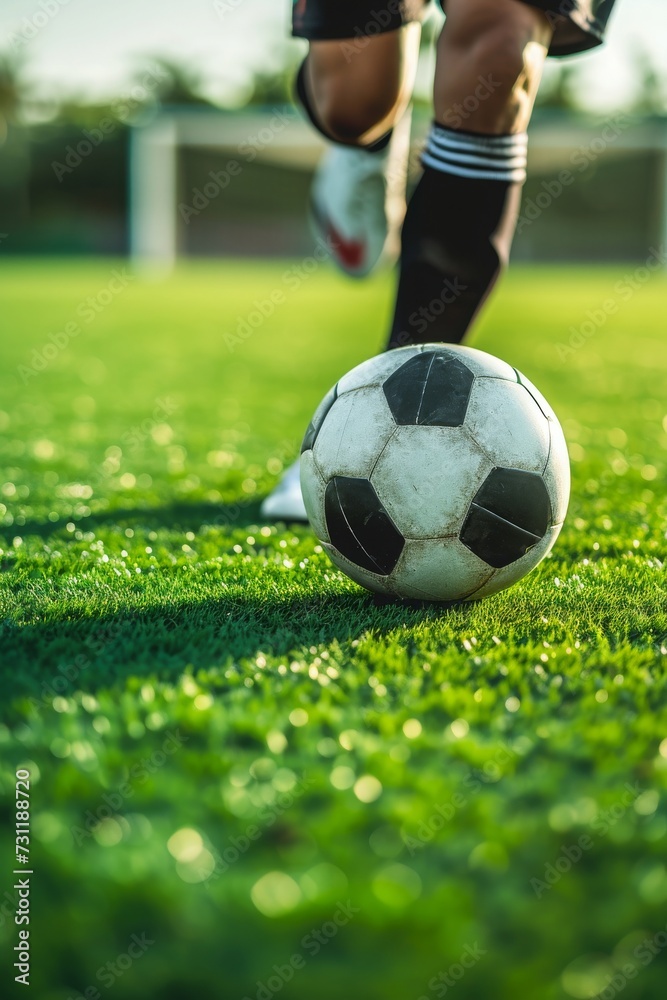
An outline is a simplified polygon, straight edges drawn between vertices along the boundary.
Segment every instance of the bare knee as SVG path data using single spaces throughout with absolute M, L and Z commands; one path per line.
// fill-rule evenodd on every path
M 485 2 L 470 5 L 471 15 L 460 17 L 444 27 L 439 44 L 435 88 L 436 118 L 445 125 L 482 132 L 499 133 L 525 130 L 531 114 L 551 36 L 551 29 L 544 15 L 536 9 L 510 0 L 501 0 L 493 9 Z
M 307 64 L 307 77 L 314 108 L 323 127 L 333 138 L 348 144 L 363 144 L 374 141 L 395 124 L 409 102 L 416 66 L 419 43 L 419 25 L 411 24 L 401 29 L 364 40 L 364 47 L 349 54 L 350 42 L 312 42 Z
M 324 126 L 331 136 L 341 142 L 352 144 L 362 144 L 366 141 L 372 142 L 390 128 L 394 123 L 399 102 L 399 94 L 387 92 L 359 94 L 353 97 L 347 87 L 339 88 L 335 86 L 324 87 L 316 99 L 318 114 Z

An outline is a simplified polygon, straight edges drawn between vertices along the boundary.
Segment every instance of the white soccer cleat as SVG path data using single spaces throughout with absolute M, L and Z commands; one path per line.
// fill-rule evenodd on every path
M 382 260 L 391 264 L 397 259 L 400 248 L 400 230 L 406 210 L 406 185 L 410 138 L 411 115 L 408 111 L 394 129 L 391 141 L 385 150 L 373 154 L 355 147 L 335 145 L 326 153 L 316 172 L 311 195 L 311 219 L 318 236 L 324 239 L 332 249 L 332 259 L 349 276 L 364 277 Z
M 296 522 L 308 522 L 301 489 L 300 478 L 300 461 L 296 460 L 285 472 L 277 487 L 265 498 L 260 509 L 260 514 L 263 519 L 275 521 Z

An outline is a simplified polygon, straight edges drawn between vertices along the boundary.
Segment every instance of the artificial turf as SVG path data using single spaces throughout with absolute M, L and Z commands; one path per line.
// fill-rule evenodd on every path
M 6 959 L 16 941 L 12 896 L 14 771 L 24 763 L 32 771 L 32 987 L 39 1000 L 165 997 L 414 1000 L 446 996 L 511 1000 L 664 996 L 667 932 L 667 684 L 666 500 L 667 440 L 665 276 L 627 268 L 517 269 L 509 275 L 472 341 L 523 370 L 546 394 L 561 418 L 572 454 L 573 487 L 569 516 L 552 556 L 515 588 L 480 603 L 446 607 L 386 602 L 366 594 L 332 566 L 308 529 L 262 523 L 258 503 L 296 453 L 304 427 L 321 395 L 342 373 L 380 348 L 389 308 L 389 278 L 353 285 L 311 262 L 200 264 L 182 268 L 164 283 L 123 276 L 122 262 L 4 262 L 0 380 L 0 579 L 3 833 L 0 929 Z

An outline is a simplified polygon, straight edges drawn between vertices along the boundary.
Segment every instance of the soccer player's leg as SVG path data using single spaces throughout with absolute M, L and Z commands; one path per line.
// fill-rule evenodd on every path
M 310 39 L 309 53 L 298 74 L 296 85 L 297 98 L 316 129 L 332 144 L 318 167 L 312 190 L 311 215 L 315 230 L 329 243 L 334 261 L 348 274 L 359 277 L 368 273 L 382 257 L 398 256 L 398 235 L 405 211 L 405 187 L 409 141 L 409 118 L 404 114 L 409 104 L 417 65 L 420 31 L 419 18 L 426 5 L 425 0 L 412 0 L 404 5 L 355 0 L 342 4 L 333 0 L 309 0 L 304 9 L 311 14 L 300 27 L 295 13 L 295 32 Z
M 386 261 L 397 258 L 400 245 L 399 235 L 406 208 L 405 194 L 410 132 L 410 116 L 405 114 L 410 100 L 418 52 L 419 24 L 412 23 L 389 33 L 365 39 L 367 48 L 354 48 L 354 42 L 313 42 L 306 64 L 308 84 L 301 77 L 301 84 L 310 87 L 311 104 L 323 126 L 321 130 L 334 141 L 321 161 L 314 179 L 311 195 L 311 219 L 317 234 L 328 242 L 334 260 L 342 270 L 354 277 L 363 277 L 373 269 L 381 258 Z
M 409 204 L 402 235 L 401 267 L 395 312 L 388 348 L 427 342 L 460 343 L 507 261 L 517 219 L 521 190 L 525 177 L 527 143 L 526 130 L 554 30 L 546 12 L 519 0 L 446 0 L 446 22 L 439 40 L 434 91 L 434 120 L 423 157 L 424 172 Z
M 405 187 L 409 146 L 409 119 L 405 112 L 410 100 L 418 56 L 420 31 L 418 17 L 426 6 L 424 0 L 410 0 L 403 5 L 379 0 L 299 0 L 295 7 L 295 33 L 310 39 L 309 53 L 298 74 L 296 85 L 298 99 L 313 125 L 332 145 L 319 167 L 312 189 L 311 209 L 314 226 L 330 248 L 333 260 L 348 274 L 359 277 L 369 272 L 382 256 L 398 250 L 398 235 L 405 211 Z M 297 459 L 261 506 L 261 516 L 271 520 L 306 521 Z
M 315 127 L 328 139 L 336 143 L 368 150 L 386 144 L 388 134 L 406 108 L 411 96 L 414 68 L 411 57 L 415 37 L 419 37 L 418 24 L 410 23 L 392 31 L 364 38 L 310 41 L 308 54 L 299 71 L 297 82 L 298 96 Z

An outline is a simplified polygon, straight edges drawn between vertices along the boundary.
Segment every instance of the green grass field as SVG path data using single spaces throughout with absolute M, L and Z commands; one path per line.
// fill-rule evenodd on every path
M 667 438 L 665 277 L 619 269 L 516 269 L 506 280 L 472 342 L 516 365 L 543 390 L 562 419 L 572 456 L 573 488 L 569 517 L 552 556 L 514 589 L 477 604 L 448 607 L 393 604 L 370 596 L 333 568 L 308 529 L 262 524 L 258 503 L 297 452 L 304 427 L 321 395 L 343 372 L 379 349 L 389 313 L 390 278 L 350 285 L 325 268 L 299 275 L 289 263 L 192 265 L 164 283 L 112 279 L 113 262 L 26 263 L 4 262 L 0 386 L 0 580 L 3 826 L 0 921 L 5 960 L 13 948 L 14 786 L 17 765 L 32 771 L 31 913 L 32 995 L 42 999 L 145 998 L 431 1000 L 451 993 L 459 1000 L 558 1000 L 599 996 L 650 999 L 664 996 L 667 916 L 667 587 L 665 583 Z M 282 297 L 265 321 L 251 315 L 277 291 Z

